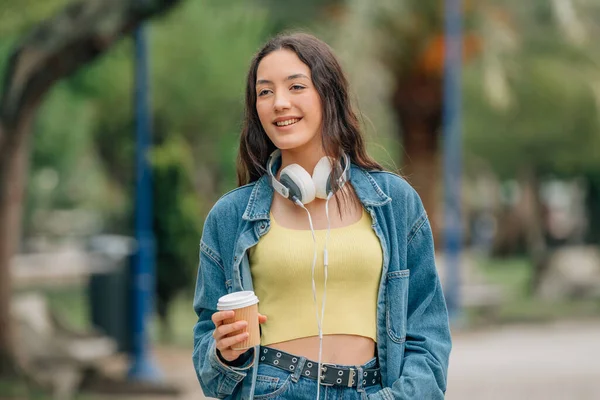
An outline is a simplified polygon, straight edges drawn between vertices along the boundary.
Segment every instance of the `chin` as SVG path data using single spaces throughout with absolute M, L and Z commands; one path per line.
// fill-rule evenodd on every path
M 291 150 L 303 147 L 309 143 L 309 140 L 276 140 L 278 141 L 273 141 L 273 142 L 278 149 L 283 150 Z
M 287 142 L 289 143 L 282 143 L 276 144 L 277 148 L 278 148 L 281 150 L 292 150 L 303 146 L 302 145 L 301 143 L 291 143 Z

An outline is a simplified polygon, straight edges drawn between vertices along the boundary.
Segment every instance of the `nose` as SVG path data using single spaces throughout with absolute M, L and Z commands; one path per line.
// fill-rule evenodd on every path
M 273 106 L 274 110 L 277 111 L 285 110 L 290 108 L 290 102 L 288 97 L 285 91 L 279 91 L 275 93 L 275 98 Z

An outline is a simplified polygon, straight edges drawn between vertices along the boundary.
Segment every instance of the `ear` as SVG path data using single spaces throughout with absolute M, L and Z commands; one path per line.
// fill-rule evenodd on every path
M 323 199 L 326 199 L 328 195 L 331 190 L 330 180 L 330 176 L 332 169 L 332 165 L 331 160 L 328 156 L 321 158 L 314 168 L 312 179 L 314 183 L 316 197 Z
M 297 197 L 304 205 L 314 200 L 315 196 L 315 186 L 309 173 L 297 164 L 290 164 L 281 171 L 279 179 L 280 182 L 289 189 L 290 194 L 289 198 L 292 199 L 293 196 Z

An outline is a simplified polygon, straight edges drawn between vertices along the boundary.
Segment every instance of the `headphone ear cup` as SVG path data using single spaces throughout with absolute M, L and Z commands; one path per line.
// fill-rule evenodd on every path
M 289 189 L 290 193 L 289 198 L 296 197 L 304 204 L 312 202 L 315 197 L 315 186 L 312 178 L 308 172 L 298 164 L 290 164 L 281 171 L 279 179 L 280 182 Z
M 330 175 L 332 170 L 332 166 L 331 161 L 329 157 L 322 157 L 316 165 L 314 169 L 312 178 L 315 187 L 316 197 L 323 199 L 326 199 L 328 195 L 331 190 L 330 179 Z

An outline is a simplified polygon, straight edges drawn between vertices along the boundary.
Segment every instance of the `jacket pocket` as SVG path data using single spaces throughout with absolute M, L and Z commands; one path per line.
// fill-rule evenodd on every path
M 392 341 L 399 343 L 404 343 L 406 336 L 409 281 L 410 271 L 407 269 L 403 270 L 390 272 L 387 274 L 386 297 L 386 327 L 388 335 Z

